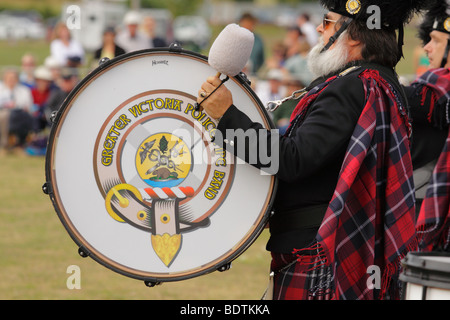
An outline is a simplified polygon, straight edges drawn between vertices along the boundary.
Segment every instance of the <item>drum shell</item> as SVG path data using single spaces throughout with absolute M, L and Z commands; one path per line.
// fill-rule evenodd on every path
M 410 252 L 402 262 L 403 270 L 399 279 L 405 283 L 405 287 L 403 297 L 404 300 L 450 300 L 450 254 L 443 252 L 429 252 L 425 253 L 415 252 Z

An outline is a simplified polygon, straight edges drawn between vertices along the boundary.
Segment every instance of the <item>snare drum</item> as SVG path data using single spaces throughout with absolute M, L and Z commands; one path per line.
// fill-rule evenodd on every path
M 124 55 L 103 63 L 83 80 L 70 94 L 55 117 L 47 150 L 45 191 L 49 194 L 61 222 L 79 248 L 80 253 L 123 275 L 150 283 L 182 280 L 224 269 L 253 243 L 263 230 L 267 222 L 276 187 L 276 177 L 266 175 L 248 164 L 244 164 L 212 142 L 217 123 L 204 112 L 195 110 L 197 93 L 205 79 L 217 73 L 209 65 L 206 57 L 174 47 L 174 50 L 163 49 L 145 50 Z M 267 129 L 273 129 L 273 123 L 243 76 L 230 78 L 226 85 L 232 93 L 235 102 L 251 119 L 260 123 Z
M 431 252 L 427 253 L 419 253 L 413 252 L 408 254 L 406 258 L 402 262 L 404 270 L 400 276 L 400 280 L 405 282 L 406 286 L 404 292 L 403 300 L 450 300 L 450 254 L 446 253 Z

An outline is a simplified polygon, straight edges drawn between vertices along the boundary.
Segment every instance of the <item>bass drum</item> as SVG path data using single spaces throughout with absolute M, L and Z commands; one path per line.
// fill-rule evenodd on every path
M 195 110 L 198 89 L 207 78 L 218 73 L 209 66 L 206 57 L 175 47 L 168 49 L 145 50 L 124 55 L 104 63 L 86 77 L 70 94 L 55 117 L 47 150 L 45 192 L 49 194 L 61 222 L 77 245 L 82 256 L 88 256 L 110 269 L 126 276 L 144 281 L 148 284 L 182 280 L 224 269 L 253 243 L 266 226 L 276 187 L 276 179 L 235 158 L 212 142 L 217 123 L 204 112 Z M 243 76 L 239 75 L 225 83 L 232 93 L 235 102 L 252 120 L 260 123 L 269 130 L 274 128 L 269 116 Z

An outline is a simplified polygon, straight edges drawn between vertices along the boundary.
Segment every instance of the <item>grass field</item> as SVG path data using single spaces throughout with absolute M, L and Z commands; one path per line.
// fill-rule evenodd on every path
M 255 300 L 260 299 L 267 285 L 270 259 L 269 254 L 265 249 L 267 238 L 267 230 L 263 233 L 253 246 L 233 262 L 231 270 L 223 273 L 215 272 L 207 275 L 178 282 L 167 282 L 155 288 L 147 288 L 143 282 L 123 276 L 108 269 L 89 258 L 81 258 L 78 254 L 76 245 L 65 230 L 53 208 L 49 197 L 42 192 L 41 188 L 45 180 L 45 160 L 41 157 L 27 157 L 15 155 L 0 158 L 0 217 L 2 221 L 0 225 L 0 250 L 1 254 L 0 263 L 1 278 L 0 283 L 0 300 L 28 299 L 37 300 L 71 299 L 82 300 L 105 299 L 144 299 L 173 300 L 177 299 L 200 300 L 216 299 L 221 300 Z M 80 266 L 81 272 L 81 290 L 68 290 L 66 283 L 68 277 L 67 268 L 72 265 Z

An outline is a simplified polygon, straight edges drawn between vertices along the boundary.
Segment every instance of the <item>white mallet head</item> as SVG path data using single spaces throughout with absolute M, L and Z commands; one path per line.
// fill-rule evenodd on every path
M 254 34 L 250 31 L 235 24 L 231 24 L 226 26 L 216 39 L 211 47 L 208 60 L 210 66 L 220 73 L 233 77 L 239 74 L 243 70 L 249 59 L 254 45 Z

